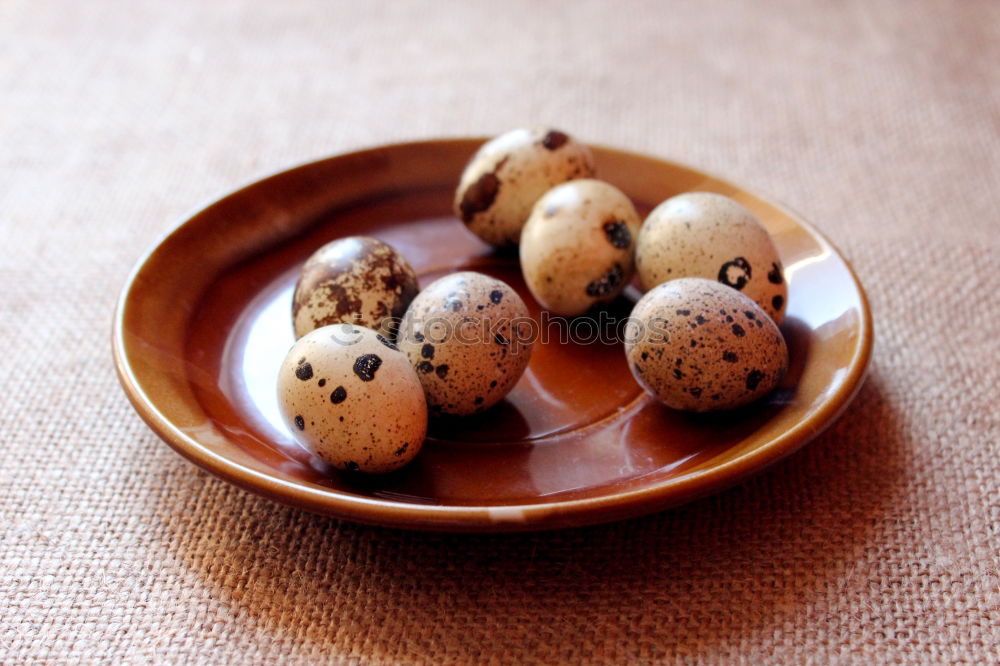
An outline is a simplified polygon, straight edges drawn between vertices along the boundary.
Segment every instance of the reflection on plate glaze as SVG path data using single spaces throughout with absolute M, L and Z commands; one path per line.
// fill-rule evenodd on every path
M 179 428 L 187 437 L 203 445 L 211 447 L 220 447 L 228 445 L 228 440 L 223 432 L 213 423 L 208 420 L 199 424 L 184 426 Z
M 276 387 L 278 374 L 285 354 L 279 353 L 282 347 L 288 350 L 294 342 L 291 319 L 292 284 L 259 295 L 257 306 L 252 305 L 234 327 L 238 331 L 245 328 L 241 344 L 227 344 L 224 354 L 242 357 L 237 361 L 242 372 L 234 377 L 223 375 L 220 379 L 220 383 L 227 394 L 234 390 L 244 391 L 258 414 L 270 427 L 283 434 L 286 439 L 292 439 L 291 433 L 281 418 Z M 237 381 L 242 385 L 237 389 L 231 385 Z
M 490 507 L 488 510 L 488 515 L 491 521 L 498 523 L 520 523 L 526 521 L 526 515 L 524 509 L 513 505 L 513 507 Z

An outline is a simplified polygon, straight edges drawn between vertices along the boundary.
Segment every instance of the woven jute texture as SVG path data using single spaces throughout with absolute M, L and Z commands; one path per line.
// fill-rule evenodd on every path
M 0 1 L 0 567 L 0 663 L 654 663 L 997 663 L 1000 658 L 1000 2 L 397 2 L 64 2 Z M 365 527 L 286 508 L 227 485 L 186 463 L 148 430 L 130 407 L 113 374 L 109 335 L 116 296 L 136 258 L 189 209 L 267 172 L 338 152 L 397 140 L 491 133 L 538 122 L 556 124 L 589 141 L 682 160 L 748 185 L 800 211 L 830 236 L 852 262 L 871 296 L 877 339 L 871 374 L 855 402 L 829 431 L 791 457 L 735 489 L 658 515 L 592 528 L 515 536 L 438 535 Z

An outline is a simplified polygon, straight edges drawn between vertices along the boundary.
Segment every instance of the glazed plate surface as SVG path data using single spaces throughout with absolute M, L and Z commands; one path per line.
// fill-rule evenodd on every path
M 278 501 L 346 519 L 399 527 L 455 531 L 514 531 L 594 524 L 668 508 L 733 484 L 800 447 L 831 423 L 849 403 L 863 380 L 871 352 L 873 327 L 864 292 L 846 261 L 817 231 L 790 212 L 732 184 L 669 161 L 594 146 L 598 174 L 633 198 L 642 215 L 668 196 L 696 189 L 734 197 L 756 213 L 773 236 L 783 261 L 790 294 L 783 331 L 790 346 L 791 369 L 779 388 L 762 402 L 724 414 L 692 415 L 671 411 L 648 398 L 631 378 L 621 345 L 594 341 L 593 328 L 583 321 L 556 322 L 546 343 L 537 345 L 525 376 L 502 404 L 475 418 L 432 423 L 426 447 L 412 464 L 391 475 L 366 477 L 329 470 L 296 444 L 279 417 L 275 387 L 278 368 L 293 339 L 290 314 L 292 289 L 302 263 L 318 246 L 344 235 L 373 235 L 403 252 L 420 276 L 421 286 L 454 270 L 477 270 L 501 278 L 518 290 L 537 318 L 541 313 L 522 282 L 515 253 L 495 251 L 470 234 L 450 211 L 452 194 L 466 160 L 485 139 L 457 139 L 390 145 L 310 163 L 266 178 L 219 200 L 186 219 L 141 260 L 124 288 L 116 315 L 113 344 L 120 381 L 137 411 L 157 434 L 186 458 L 229 482 Z M 639 292 L 632 289 L 605 310 L 608 316 L 625 317 Z

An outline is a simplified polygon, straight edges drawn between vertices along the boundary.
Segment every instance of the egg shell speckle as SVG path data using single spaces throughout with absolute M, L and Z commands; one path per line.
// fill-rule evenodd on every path
M 294 331 L 297 339 L 319 327 L 345 322 L 374 329 L 391 338 L 395 335 L 395 326 L 418 291 L 417 277 L 408 262 L 391 246 L 374 238 L 358 236 L 343 238 L 324 245 L 307 260 L 295 288 L 292 309 Z
M 555 186 L 538 200 L 523 231 L 520 249 L 521 266 L 526 283 L 535 299 L 550 312 L 565 316 L 582 314 L 595 304 L 615 298 L 629 282 L 633 273 L 635 239 L 639 232 L 641 221 L 632 203 L 626 195 L 610 184 L 594 179 L 581 179 Z
M 399 347 L 409 358 L 426 393 L 429 410 L 432 415 L 467 415 L 483 411 L 499 402 L 517 383 L 530 360 L 535 329 L 527 308 L 520 296 L 505 282 L 483 274 L 466 271 L 445 276 L 425 287 L 409 306 L 400 328 Z
M 788 368 L 788 350 L 782 334 L 771 318 L 754 302 L 736 290 L 714 281 L 698 278 L 685 278 L 664 283 L 647 292 L 638 302 L 632 312 L 625 343 L 626 356 L 634 377 L 647 390 L 668 406 L 677 409 L 701 412 L 732 408 L 754 401 L 774 389 Z
M 278 384 L 279 405 L 284 420 L 297 440 L 320 459 L 339 469 L 372 473 L 384 473 L 398 469 L 413 459 L 421 449 L 426 435 L 428 414 L 422 386 L 406 356 L 388 339 L 371 329 L 347 324 L 340 324 L 315 329 L 292 345 L 279 371 Z
M 498 246 L 517 245 L 523 227 L 536 200 L 554 185 L 576 178 L 592 177 L 595 173 L 593 158 L 589 149 L 562 131 L 546 128 L 512 130 L 493 139 L 479 148 L 464 170 L 454 200 L 454 211 L 472 232 L 488 243 Z
M 638 236 L 636 248 L 636 267 L 643 289 L 648 290 L 666 281 L 686 277 L 698 277 L 715 280 L 739 290 L 756 302 L 778 323 L 782 322 L 787 304 L 787 289 L 778 252 L 767 230 L 753 213 L 741 204 L 726 196 L 707 192 L 690 192 L 667 199 L 653 210 L 646 219 Z

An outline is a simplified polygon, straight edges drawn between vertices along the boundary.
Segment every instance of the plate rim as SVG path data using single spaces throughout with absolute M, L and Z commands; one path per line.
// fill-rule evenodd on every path
M 760 446 L 711 467 L 667 479 L 651 485 L 592 497 L 514 505 L 472 506 L 412 503 L 350 494 L 338 490 L 289 482 L 250 468 L 212 450 L 174 425 L 158 408 L 133 373 L 126 349 L 125 313 L 132 292 L 151 258 L 192 220 L 219 203 L 270 180 L 331 160 L 350 160 L 385 152 L 446 143 L 479 145 L 489 138 L 472 136 L 394 142 L 353 150 L 307 161 L 257 177 L 232 190 L 213 197 L 182 215 L 139 256 L 127 277 L 116 302 L 111 337 L 116 374 L 132 406 L 151 430 L 184 458 L 233 485 L 284 504 L 335 517 L 363 523 L 409 529 L 456 532 L 506 532 L 542 530 L 590 525 L 634 517 L 676 506 L 732 486 L 801 448 L 835 422 L 860 390 L 869 368 L 874 344 L 874 329 L 868 296 L 853 266 L 835 244 L 792 208 L 756 190 L 685 163 L 635 151 L 588 143 L 593 149 L 621 157 L 654 160 L 695 173 L 750 194 L 783 213 L 800 225 L 844 265 L 857 293 L 860 306 L 858 334 L 846 375 L 833 393 L 808 416 Z

